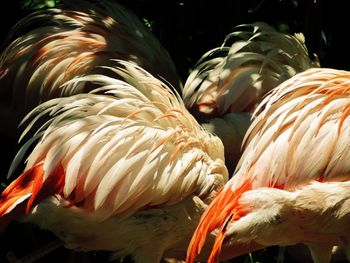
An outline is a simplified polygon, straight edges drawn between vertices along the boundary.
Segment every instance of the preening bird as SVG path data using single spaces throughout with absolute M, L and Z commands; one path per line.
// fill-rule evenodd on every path
M 319 263 L 329 263 L 333 246 L 337 245 L 345 247 L 349 258 L 349 225 L 350 221 L 349 206 L 350 190 L 349 192 L 350 166 L 348 160 L 350 156 L 350 72 L 326 68 L 314 68 L 298 74 L 278 86 L 264 99 L 255 112 L 256 117 L 248 131 L 244 142 L 245 148 L 234 175 L 217 196 L 203 215 L 199 223 L 188 250 L 187 262 L 193 262 L 204 243 L 209 233 L 216 233 L 217 237 L 208 262 L 216 262 L 222 245 L 240 243 L 250 245 L 252 250 L 272 245 L 288 245 L 303 243 L 309 246 L 314 262 Z M 232 256 L 241 252 L 237 250 L 232 252 Z
M 37 105 L 52 98 L 67 96 L 89 91 L 95 87 L 83 85 L 71 89 L 61 87 L 64 83 L 74 78 L 91 74 L 109 74 L 102 67 L 114 65 L 113 59 L 120 59 L 133 62 L 140 66 L 155 76 L 165 80 L 180 92 L 182 88 L 180 79 L 176 71 L 174 64 L 166 50 L 150 31 L 133 12 L 113 1 L 104 1 L 62 0 L 55 8 L 37 11 L 24 18 L 12 29 L 0 58 L 0 92 L 1 120 L 7 123 L 6 127 L 1 127 L 3 133 L 12 135 L 17 130 L 17 126 L 22 118 Z
M 69 89 L 64 83 L 74 78 L 94 74 L 102 74 L 106 76 L 111 72 L 102 67 L 115 65 L 114 59 L 120 59 L 136 63 L 156 77 L 170 83 L 173 88 L 181 92 L 182 85 L 172 60 L 167 51 L 153 34 L 132 11 L 113 1 L 108 0 L 104 1 L 62 0 L 55 8 L 36 11 L 23 18 L 10 32 L 0 57 L 0 122 L 7 125 L 1 125 L 0 132 L 3 139 L 0 144 L 3 149 L 7 149 L 7 154 L 1 159 L 0 172 L 3 179 L 14 156 L 19 147 L 17 141 L 21 133 L 17 126 L 28 112 L 41 103 L 53 98 L 88 92 L 95 88 L 93 84 L 82 83 Z M 117 77 L 114 73 L 113 78 Z
M 310 249 L 314 262 L 326 263 L 333 262 L 345 262 L 344 257 L 344 252 L 350 260 L 349 247 L 350 213 L 350 181 L 340 182 L 319 182 L 315 181 L 307 185 L 298 188 L 294 191 L 288 191 L 275 188 L 259 188 L 245 192 L 239 200 L 239 205 L 243 207 L 249 207 L 244 211 L 248 211 L 249 215 L 245 216 L 229 229 L 227 235 L 230 239 L 224 242 L 235 244 L 239 239 L 239 242 L 251 242 L 253 234 L 255 236 L 253 249 L 261 248 L 265 246 L 278 245 L 286 246 L 301 243 L 306 244 Z M 294 257 L 300 262 L 310 262 L 313 260 L 306 255 L 302 256 L 302 253 L 298 252 L 299 255 Z M 334 259 L 333 251 L 338 250 L 338 260 Z M 302 247 L 294 247 L 294 253 Z
M 233 170 L 241 154 L 240 150 L 242 141 L 251 121 L 251 114 L 256 106 L 269 91 L 296 74 L 310 68 L 319 66 L 317 60 L 312 61 L 305 45 L 304 35 L 300 33 L 293 35 L 279 32 L 272 27 L 262 22 L 258 23 L 239 25 L 231 33 L 227 35 L 222 45 L 207 52 L 201 57 L 184 85 L 183 98 L 186 106 L 205 128 L 216 134 L 223 140 L 227 165 Z
M 62 239 L 66 247 L 81 250 L 108 250 L 119 256 L 131 255 L 136 262 L 160 262 L 162 257 L 174 257 L 185 258 L 187 247 L 200 216 L 217 191 L 228 179 L 228 173 L 224 163 L 224 152 L 221 140 L 203 129 L 186 109 L 181 99 L 166 84 L 131 62 L 117 61 L 118 67 L 104 69 L 124 78 L 120 80 L 100 74 L 89 75 L 73 79 L 64 84 L 63 88 L 72 89 L 88 82 L 94 85 L 97 89 L 91 93 L 74 95 L 50 100 L 36 107 L 23 122 L 28 123 L 25 133 L 40 119 L 49 116 L 44 124 L 18 153 L 10 172 L 21 162 L 29 146 L 34 144 L 34 148 L 29 154 L 24 172 L 3 191 L 0 197 L 0 225 L 3 229 L 11 220 L 19 219 L 36 224 L 51 231 Z

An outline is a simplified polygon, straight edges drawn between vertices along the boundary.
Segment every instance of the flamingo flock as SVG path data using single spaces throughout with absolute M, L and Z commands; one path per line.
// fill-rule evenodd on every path
M 0 58 L 1 121 L 8 124 L 0 132 L 23 143 L 8 168 L 12 181 L 0 194 L 0 230 L 4 231 L 11 221 L 28 222 L 50 231 L 69 249 L 81 251 L 109 251 L 113 258 L 131 257 L 134 262 L 157 263 L 165 259 L 217 262 L 273 245 L 287 246 L 302 243 L 309 246 L 314 263 L 330 263 L 334 245 L 343 248 L 349 260 L 350 193 L 348 156 L 350 152 L 350 72 L 320 67 L 319 62 L 310 58 L 302 34 L 291 35 L 279 32 L 264 22 L 237 26 L 225 39 L 223 45 L 207 52 L 199 60 L 183 86 L 168 52 L 132 11 L 112 1 L 67 1 L 51 9 L 38 11 L 27 16 L 16 25 Z

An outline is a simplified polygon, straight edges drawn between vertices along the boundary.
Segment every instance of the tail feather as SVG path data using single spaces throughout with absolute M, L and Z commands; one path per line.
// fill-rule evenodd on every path
M 243 211 L 245 210 L 239 207 L 238 201 L 242 194 L 252 188 L 250 181 L 247 181 L 234 191 L 228 188 L 220 192 L 211 204 L 204 214 L 203 214 L 188 248 L 186 263 L 193 263 L 197 255 L 200 254 L 202 248 L 206 240 L 208 234 L 218 227 L 220 231 L 217 236 L 210 256 L 208 262 L 218 262 L 218 254 L 220 253 L 223 240 L 225 236 L 225 228 L 228 222 L 235 221 L 244 215 Z
M 23 215 L 28 214 L 30 210 L 42 200 L 51 195 L 61 193 L 64 186 L 64 179 L 65 179 L 63 167 L 59 164 L 49 177 L 43 183 L 43 174 L 44 176 L 43 163 L 34 166 L 22 174 L 7 187 L 0 195 L 0 231 L 4 229 L 9 222 Z

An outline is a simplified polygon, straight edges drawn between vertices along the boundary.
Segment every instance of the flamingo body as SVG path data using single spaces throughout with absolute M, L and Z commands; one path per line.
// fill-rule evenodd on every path
M 161 81 L 131 62 L 117 61 L 121 67 L 108 69 L 120 75 L 125 81 L 97 74 L 74 79 L 65 84 L 73 87 L 89 82 L 99 87 L 95 92 L 54 99 L 41 104 L 32 111 L 27 118 L 29 122 L 26 132 L 30 130 L 37 121 L 45 116 L 50 116 L 44 124 L 24 146 L 15 159 L 10 172 L 14 171 L 16 166 L 21 163 L 27 148 L 34 143 L 35 147 L 29 154 L 24 172 L 4 190 L 0 198 L 1 227 L 4 228 L 9 221 L 22 218 L 53 232 L 62 239 L 67 247 L 84 250 L 109 250 L 119 256 L 132 255 L 136 262 L 159 262 L 163 256 L 184 257 L 186 248 L 200 215 L 218 190 L 227 181 L 228 175 L 224 164 L 223 147 L 220 139 L 204 130 L 188 112 L 178 96 Z
M 75 86 L 75 89 L 62 88 L 63 84 L 74 78 L 94 74 L 102 74 L 106 75 L 111 72 L 102 68 L 106 66 L 115 66 L 114 58 L 136 63 L 156 77 L 168 82 L 181 93 L 182 85 L 172 60 L 166 50 L 150 31 L 133 12 L 114 1 L 63 1 L 55 8 L 37 11 L 23 18 L 12 30 L 0 59 L 0 74 L 1 120 L 9 123 L 2 133 L 11 135 L 15 134 L 18 124 L 28 112 L 41 103 L 53 98 L 67 96 L 91 91 L 95 87 L 87 85 Z
M 241 143 L 251 121 L 251 115 L 255 108 L 269 91 L 296 74 L 310 68 L 319 67 L 318 62 L 311 60 L 302 34 L 291 35 L 279 32 L 269 25 L 260 22 L 252 24 L 240 25 L 234 28 L 233 32 L 227 35 L 224 42 L 220 47 L 210 50 L 200 58 L 192 72 L 187 79 L 183 91 L 183 97 L 186 106 L 202 125 L 202 122 L 211 132 L 215 132 L 222 139 L 225 146 L 225 154 L 227 166 L 233 171 L 241 155 Z M 232 127 L 236 127 L 237 133 L 231 134 Z M 233 113 L 242 117 L 228 117 Z
M 344 206 L 336 207 L 343 202 L 347 202 L 347 185 L 350 167 L 347 162 L 350 152 L 348 137 L 350 132 L 350 102 L 349 95 L 350 72 L 324 68 L 315 68 L 296 75 L 283 83 L 271 92 L 257 108 L 256 117 L 248 131 L 245 140 L 245 149 L 232 179 L 227 183 L 222 191 L 214 200 L 203 216 L 190 245 L 188 261 L 192 262 L 196 253 L 205 239 L 207 233 L 219 228 L 217 237 L 209 262 L 215 261 L 225 238 L 230 239 L 230 232 L 235 241 L 236 227 L 242 231 L 239 240 L 251 240 L 263 246 L 303 242 L 310 246 L 315 262 L 329 262 L 323 256 L 324 251 L 331 251 L 332 246 L 338 244 L 343 235 L 348 216 L 347 212 L 342 212 Z M 319 214 L 320 220 L 325 220 L 325 227 L 318 229 L 321 223 L 312 223 L 318 217 L 310 218 L 309 225 L 299 228 L 304 218 Z M 328 230 L 333 237 L 323 243 L 321 248 L 316 240 L 318 236 L 327 235 Z M 282 232 L 295 228 L 289 236 L 279 236 Z M 271 226 L 264 231 L 258 224 L 266 225 L 270 222 Z M 268 196 L 266 187 L 271 188 L 271 196 Z M 338 184 L 323 184 L 323 182 L 338 182 Z M 340 192 L 338 197 L 337 192 L 330 194 L 338 188 Z M 319 203 L 323 196 L 327 202 Z M 296 212 L 300 207 L 301 215 Z M 280 219 L 281 215 L 289 219 Z M 255 213 L 255 206 L 259 212 Z M 263 212 L 266 208 L 266 217 Z M 303 208 L 304 200 L 306 209 Z M 324 214 L 319 210 L 324 209 Z M 299 221 L 294 225 L 294 220 Z M 348 245 L 346 240 L 343 245 Z

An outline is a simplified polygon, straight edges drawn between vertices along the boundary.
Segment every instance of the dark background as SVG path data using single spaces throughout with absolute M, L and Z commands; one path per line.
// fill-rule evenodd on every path
M 306 39 L 306 44 L 311 54 L 316 53 L 320 60 L 322 67 L 327 67 L 350 70 L 348 45 L 349 37 L 350 13 L 344 5 L 346 1 L 316 0 L 187 0 L 180 1 L 170 0 L 143 0 L 135 1 L 127 0 L 123 2 L 136 12 L 140 18 L 145 18 L 149 21 L 153 22 L 152 27 L 154 33 L 169 51 L 183 79 L 187 77 L 189 68 L 193 66 L 203 53 L 222 44 L 224 38 L 235 25 L 263 21 L 282 31 L 291 33 L 303 32 Z
M 189 71 L 202 54 L 211 49 L 220 45 L 233 27 L 239 24 L 262 21 L 268 23 L 281 31 L 292 33 L 297 32 L 303 32 L 306 39 L 306 44 L 310 52 L 318 55 L 322 67 L 350 70 L 348 45 L 349 37 L 350 13 L 344 4 L 348 1 L 332 0 L 225 0 L 122 0 L 121 3 L 129 7 L 142 19 L 146 19 L 151 26 L 153 32 L 170 53 L 184 82 Z M 31 11 L 30 7 L 23 8 L 23 2 L 33 2 L 31 8 L 36 8 L 35 1 L 6 0 L 2 4 L 0 14 L 0 21 L 1 29 L 0 40 L 2 44 L 12 26 L 27 13 Z

